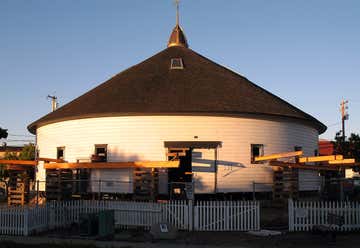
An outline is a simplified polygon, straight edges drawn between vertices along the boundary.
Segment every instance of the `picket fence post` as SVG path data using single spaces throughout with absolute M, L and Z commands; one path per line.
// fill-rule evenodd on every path
M 294 204 L 292 199 L 290 198 L 288 201 L 288 219 L 289 231 L 294 231 L 294 221 L 293 223 L 294 217 L 294 209 L 293 211 L 294 207 L 293 204 Z
M 23 221 L 24 219 L 23 224 L 23 232 L 24 236 L 28 236 L 29 234 L 29 211 L 28 207 L 25 207 L 23 210 Z
M 188 227 L 189 231 L 193 231 L 194 225 L 194 211 L 193 200 L 189 200 L 187 208 L 188 216 Z

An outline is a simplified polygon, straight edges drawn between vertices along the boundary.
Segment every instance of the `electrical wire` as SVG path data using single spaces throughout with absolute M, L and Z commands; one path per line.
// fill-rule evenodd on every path
M 8 136 L 21 137 L 35 137 L 35 135 L 29 135 L 17 134 L 13 134 L 9 133 Z

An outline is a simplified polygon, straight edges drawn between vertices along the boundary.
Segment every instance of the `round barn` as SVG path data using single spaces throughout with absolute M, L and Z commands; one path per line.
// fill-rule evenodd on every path
M 38 156 L 42 157 L 63 159 L 68 162 L 122 162 L 179 160 L 178 168 L 151 170 L 152 176 L 157 177 L 156 192 L 163 195 L 181 194 L 188 184 L 193 185 L 194 194 L 213 194 L 251 192 L 272 192 L 274 173 L 272 167 L 264 163 L 254 163 L 254 156 L 302 149 L 305 155 L 314 155 L 318 147 L 318 136 L 326 130 L 326 126 L 311 116 L 231 70 L 212 61 L 190 49 L 183 31 L 178 22 L 171 34 L 167 48 L 142 62 L 118 74 L 81 96 L 32 123 L 28 128 L 31 133 L 36 134 Z M 99 187 L 94 183 L 87 184 L 85 191 L 92 192 L 136 194 L 137 167 L 126 168 L 103 168 L 87 169 L 88 179 L 93 181 L 102 180 Z M 298 171 L 298 191 L 313 191 L 319 188 L 320 179 L 316 171 Z M 45 180 L 46 174 L 42 164 L 38 164 L 37 180 Z

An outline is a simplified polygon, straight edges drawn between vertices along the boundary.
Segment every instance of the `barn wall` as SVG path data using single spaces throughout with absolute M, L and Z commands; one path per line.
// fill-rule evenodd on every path
M 94 151 L 94 144 L 108 144 L 108 161 L 166 160 L 166 150 L 164 146 L 164 141 L 222 141 L 222 147 L 217 150 L 217 192 L 247 192 L 252 191 L 252 181 L 257 183 L 256 191 L 271 191 L 272 171 L 270 167 L 265 164 L 250 164 L 250 144 L 264 144 L 265 154 L 288 151 L 293 151 L 294 146 L 301 146 L 306 155 L 312 155 L 317 148 L 318 132 L 313 128 L 298 123 L 270 120 L 243 118 L 195 116 L 134 116 L 132 117 L 112 117 L 94 118 L 64 121 L 43 126 L 37 129 L 37 143 L 41 157 L 56 158 L 56 147 L 65 146 L 65 159 L 70 162 L 74 162 L 78 159 L 88 159 Z M 316 172 L 300 172 L 300 190 L 318 190 L 319 180 Z M 132 171 L 128 169 L 118 169 L 109 174 L 107 170 L 93 173 L 95 178 L 111 178 L 124 181 L 132 179 Z M 195 177 L 198 185 L 205 185 L 208 191 L 214 183 L 215 173 L 198 171 Z M 120 190 L 126 192 L 132 192 L 132 186 L 124 184 Z M 213 155 L 202 150 L 205 159 Z M 39 172 L 39 179 L 43 179 L 43 174 Z M 193 136 L 198 136 L 197 140 Z

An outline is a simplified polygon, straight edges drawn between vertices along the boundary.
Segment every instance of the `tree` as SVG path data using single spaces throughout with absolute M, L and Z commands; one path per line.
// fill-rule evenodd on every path
M 357 134 L 352 133 L 349 138 L 348 140 L 349 144 L 349 149 L 348 154 L 352 157 L 358 162 L 360 161 L 360 136 Z
M 340 132 L 338 132 L 335 137 L 334 146 L 336 154 L 341 154 L 346 158 L 355 158 L 356 162 L 360 162 L 360 138 L 359 134 L 351 133 L 349 138 L 344 143 L 343 141 Z
M 8 136 L 8 134 L 7 129 L 4 129 L 0 128 L 0 139 L 5 138 L 9 137 Z
M 35 145 L 31 143 L 28 143 L 30 144 L 24 146 L 18 157 L 19 157 L 20 160 L 35 160 Z
M 34 160 L 35 158 L 35 145 L 31 143 L 25 145 L 20 153 L 18 154 L 15 152 L 6 152 L 3 159 L 8 160 Z M 2 178 L 6 178 L 8 175 L 3 164 L 0 164 L 0 179 Z

